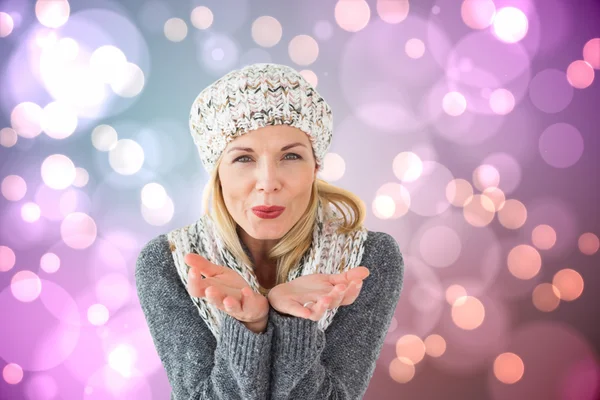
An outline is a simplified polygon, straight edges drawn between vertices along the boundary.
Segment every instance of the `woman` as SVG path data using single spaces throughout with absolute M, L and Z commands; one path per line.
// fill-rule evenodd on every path
M 277 64 L 254 64 L 226 74 L 199 94 L 191 109 L 190 129 L 204 167 L 211 176 L 204 205 L 209 212 L 190 225 L 156 237 L 143 247 L 136 264 L 136 282 L 140 303 L 172 389 L 171 399 L 361 399 L 368 387 L 401 292 L 404 264 L 397 242 L 388 234 L 368 231 L 362 226 L 366 208 L 356 195 L 316 178 L 332 139 L 332 115 L 329 105 L 295 69 Z

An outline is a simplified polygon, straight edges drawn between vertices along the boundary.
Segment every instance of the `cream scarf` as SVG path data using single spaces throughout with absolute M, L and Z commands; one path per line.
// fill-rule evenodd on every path
M 341 273 L 358 266 L 361 261 L 364 249 L 364 243 L 367 237 L 367 230 L 363 227 L 359 230 L 346 234 L 336 233 L 340 222 L 339 212 L 327 204 L 325 208 L 319 200 L 316 223 L 313 232 L 313 239 L 311 245 L 300 261 L 298 267 L 292 269 L 288 277 L 288 282 L 300 276 L 318 273 Z M 189 267 L 183 261 L 185 254 L 190 253 L 199 254 L 215 264 L 228 267 L 238 272 L 253 290 L 258 293 L 259 285 L 252 267 L 238 261 L 225 247 L 208 212 L 194 223 L 172 231 L 167 234 L 176 267 L 183 284 L 187 287 Z M 225 313 L 203 298 L 189 297 L 196 306 L 202 318 L 211 330 L 215 337 L 219 337 L 221 321 Z M 318 322 L 319 328 L 324 331 L 330 324 L 338 308 L 325 311 L 324 315 Z

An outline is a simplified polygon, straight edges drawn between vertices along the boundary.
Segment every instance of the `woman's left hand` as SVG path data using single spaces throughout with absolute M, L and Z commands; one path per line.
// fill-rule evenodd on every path
M 327 309 L 333 309 L 343 305 L 349 305 L 353 303 L 360 293 L 362 282 L 369 274 L 369 270 L 361 266 L 339 274 L 314 274 L 302 276 L 291 281 L 276 286 L 268 293 L 268 300 L 274 309 L 284 314 L 300 317 L 317 321 L 321 319 Z M 304 307 L 307 302 L 312 304 Z

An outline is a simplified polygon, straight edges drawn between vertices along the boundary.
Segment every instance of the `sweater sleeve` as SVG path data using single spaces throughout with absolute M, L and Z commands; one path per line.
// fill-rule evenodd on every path
M 140 303 L 158 355 L 164 367 L 172 390 L 171 400 L 211 399 L 266 399 L 269 391 L 270 352 L 273 333 L 273 324 L 267 324 L 267 330 L 258 334 L 251 331 L 241 322 L 225 313 L 218 340 L 214 336 L 198 312 L 177 272 L 166 235 L 160 235 L 144 246 L 137 259 L 135 271 L 136 286 Z
M 361 264 L 370 269 L 370 276 L 365 280 L 360 294 L 353 304 L 339 308 L 329 327 L 323 332 L 315 321 L 281 314 L 271 307 L 269 320 L 274 326 L 270 399 L 312 399 L 317 400 L 334 399 L 338 400 L 362 399 L 371 379 L 388 330 L 398 302 L 403 283 L 404 263 L 397 241 L 387 233 L 369 231 Z

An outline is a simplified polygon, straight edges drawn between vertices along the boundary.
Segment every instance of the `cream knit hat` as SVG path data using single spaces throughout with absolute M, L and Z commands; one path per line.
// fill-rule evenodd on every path
M 270 63 L 257 63 L 230 72 L 207 87 L 197 96 L 191 108 L 189 124 L 191 133 L 205 169 L 210 175 L 228 143 L 244 133 L 269 125 L 286 124 L 300 129 L 309 136 L 318 166 L 318 170 L 322 170 L 323 159 L 331 143 L 333 123 L 331 108 L 312 86 L 305 80 L 299 72 L 288 66 Z

